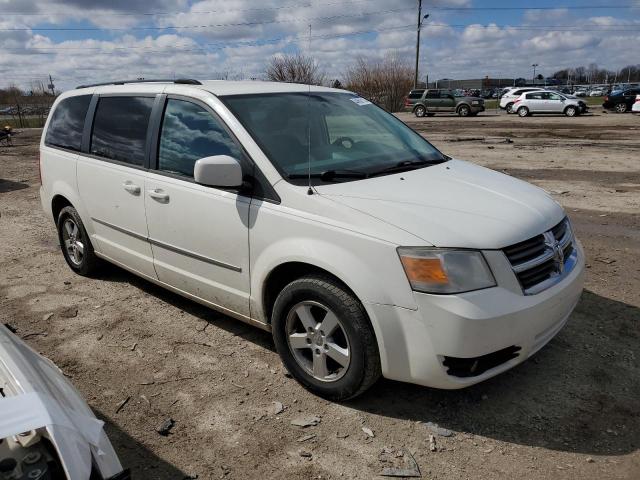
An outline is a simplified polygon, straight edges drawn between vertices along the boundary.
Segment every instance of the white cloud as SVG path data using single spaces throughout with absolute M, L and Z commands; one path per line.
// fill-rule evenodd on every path
M 247 0 L 157 0 L 114 0 L 108 3 L 101 0 L 0 0 L 3 10 L 47 14 L 43 16 L 8 16 L 0 17 L 0 79 L 25 85 L 35 77 L 42 79 L 51 72 L 59 87 L 70 88 L 81 83 L 119 78 L 188 76 L 201 78 L 224 77 L 261 77 L 269 58 L 279 53 L 300 51 L 314 56 L 329 78 L 339 78 L 359 56 L 379 58 L 392 51 L 412 64 L 415 46 L 415 2 L 407 0 L 392 2 L 385 0 L 264 0 L 258 3 Z M 637 61 L 629 56 L 629 48 L 640 41 L 640 21 L 610 16 L 576 17 L 566 9 L 525 11 L 520 22 L 504 27 L 501 21 L 481 23 L 467 13 L 439 11 L 434 6 L 472 6 L 471 0 L 439 0 L 429 3 L 431 16 L 422 32 L 421 76 L 428 73 L 431 78 L 460 78 L 529 76 L 531 62 L 539 63 L 543 75 L 564 67 L 593 63 L 614 69 Z M 39 30 L 6 31 L 2 29 L 46 24 L 61 27 L 83 25 L 103 27 L 107 30 L 65 33 Z M 581 27 L 549 30 L 542 27 L 553 23 Z M 177 12 L 171 15 L 129 15 L 129 13 Z M 312 24 L 312 50 L 308 51 L 308 22 Z M 457 26 L 471 18 L 478 23 L 461 28 Z M 201 27 L 162 30 L 158 27 Z M 131 27 L 150 27 L 157 29 L 137 30 Z

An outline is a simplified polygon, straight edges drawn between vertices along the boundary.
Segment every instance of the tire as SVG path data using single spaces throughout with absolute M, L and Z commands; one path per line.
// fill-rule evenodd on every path
M 275 301 L 272 317 L 272 330 L 275 346 L 286 368 L 296 380 L 313 393 L 332 401 L 342 401 L 354 398 L 364 392 L 374 384 L 381 375 L 380 359 L 376 339 L 363 306 L 346 287 L 329 276 L 317 275 L 308 275 L 293 281 L 282 290 Z M 328 320 L 336 326 L 330 331 L 324 331 Z M 336 354 L 346 350 L 348 356 Z
M 81 219 L 75 208 L 68 206 L 60 211 L 57 221 L 58 236 L 63 255 L 70 268 L 76 273 L 83 276 L 91 276 L 98 270 L 100 262 L 99 258 L 95 254 L 94 250 L 88 235 Z
M 415 116 L 420 118 L 425 116 L 426 112 L 426 108 L 424 106 L 420 105 L 414 109 L 414 112 Z
M 622 102 L 624 103 L 619 103 L 615 105 L 615 109 L 616 113 L 624 113 L 627 111 L 627 107 L 626 103 Z
M 511 114 L 516 113 L 512 110 L 513 104 L 512 102 L 511 102 L 506 105 L 505 109 L 507 113 L 507 114 Z
M 523 107 L 518 108 L 517 113 L 520 117 L 527 117 L 529 114 L 529 110 L 528 108 L 523 106 Z
M 470 106 L 464 105 L 460 105 L 457 110 L 457 114 L 461 117 L 466 117 L 470 115 L 471 111 L 469 107 Z
M 571 117 L 577 116 L 578 112 L 576 108 L 577 107 L 569 106 L 568 106 L 565 110 L 564 112 L 566 116 Z

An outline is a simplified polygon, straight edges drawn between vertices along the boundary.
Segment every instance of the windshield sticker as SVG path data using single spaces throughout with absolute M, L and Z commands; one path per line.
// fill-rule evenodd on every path
M 350 98 L 350 100 L 360 106 L 368 105 L 372 103 L 371 102 L 363 98 L 359 97 L 352 97 L 354 98 Z

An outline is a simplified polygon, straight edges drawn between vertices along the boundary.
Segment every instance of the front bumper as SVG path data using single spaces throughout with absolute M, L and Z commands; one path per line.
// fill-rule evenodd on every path
M 576 264 L 563 280 L 539 294 L 526 296 L 512 287 L 505 271 L 497 275 L 498 287 L 456 295 L 434 295 L 415 293 L 418 308 L 414 310 L 387 305 L 367 304 L 366 308 L 379 328 L 378 332 L 383 374 L 386 378 L 438 388 L 449 389 L 463 388 L 490 378 L 522 362 L 535 353 L 554 337 L 566 323 L 582 293 L 585 261 L 582 247 L 576 242 L 578 253 Z M 444 358 L 470 359 L 501 351 L 518 346 L 517 356 L 473 376 L 456 376 L 448 373 Z

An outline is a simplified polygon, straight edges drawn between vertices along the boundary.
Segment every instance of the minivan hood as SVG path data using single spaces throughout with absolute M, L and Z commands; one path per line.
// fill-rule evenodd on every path
M 563 208 L 540 188 L 498 172 L 459 160 L 451 160 L 444 163 L 407 172 L 357 181 L 316 186 L 318 193 L 335 201 L 397 227 L 422 239 L 432 246 L 485 249 L 498 249 L 528 239 L 549 229 L 561 221 L 564 216 Z

